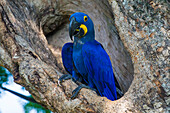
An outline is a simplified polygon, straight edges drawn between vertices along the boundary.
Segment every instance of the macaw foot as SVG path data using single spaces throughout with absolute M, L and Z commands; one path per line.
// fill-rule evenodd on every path
M 83 88 L 90 89 L 96 92 L 97 90 L 93 88 L 91 88 L 91 87 L 84 84 L 79 85 L 76 89 L 74 89 L 72 93 L 73 95 L 72 94 L 71 99 L 75 99 L 78 95 L 79 91 Z
M 66 80 L 71 79 L 72 79 L 72 75 L 68 74 L 65 74 L 61 76 L 58 80 L 58 85 L 61 86 L 61 83 Z

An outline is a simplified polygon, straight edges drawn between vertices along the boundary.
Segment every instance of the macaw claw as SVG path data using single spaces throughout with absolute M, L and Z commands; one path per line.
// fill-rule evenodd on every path
M 65 81 L 65 80 L 72 79 L 72 76 L 69 74 L 65 74 L 61 76 L 58 80 L 58 85 L 61 86 L 61 83 Z
M 91 87 L 84 84 L 79 85 L 76 89 L 73 90 L 72 94 L 71 99 L 75 99 L 78 95 L 81 89 L 83 88 L 90 89 L 96 92 L 97 92 L 97 90 L 93 88 L 91 88 Z

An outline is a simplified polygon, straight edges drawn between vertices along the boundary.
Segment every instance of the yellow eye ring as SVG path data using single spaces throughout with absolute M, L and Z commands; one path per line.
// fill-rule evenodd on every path
M 84 21 L 86 22 L 88 20 L 87 16 L 84 16 Z

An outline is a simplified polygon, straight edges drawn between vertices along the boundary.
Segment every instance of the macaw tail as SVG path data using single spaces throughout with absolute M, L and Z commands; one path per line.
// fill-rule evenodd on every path
M 103 91 L 103 96 L 104 96 L 113 101 L 117 99 L 117 96 L 116 91 L 112 90 L 115 89 L 114 87 L 115 87 L 114 85 L 113 87 L 112 89 L 109 87 L 109 85 L 105 84 L 104 93 Z

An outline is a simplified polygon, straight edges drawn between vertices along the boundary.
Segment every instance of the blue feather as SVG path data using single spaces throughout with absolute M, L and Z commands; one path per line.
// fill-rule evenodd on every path
M 62 61 L 65 68 L 68 73 L 72 75 L 73 67 L 73 59 L 72 55 L 73 51 L 73 43 L 67 43 L 63 46 L 62 51 Z
M 94 40 L 95 41 L 85 43 L 82 48 L 82 53 L 85 67 L 88 72 L 88 77 L 90 82 L 87 84 L 93 84 L 91 83 L 92 81 L 95 85 L 101 96 L 105 96 L 111 100 L 113 100 L 117 99 L 116 88 L 114 81 L 114 74 L 112 68 L 112 67 L 109 56 L 108 55 L 104 49 L 102 47 L 100 43 Z

